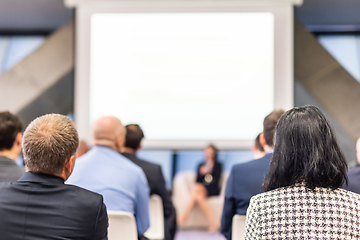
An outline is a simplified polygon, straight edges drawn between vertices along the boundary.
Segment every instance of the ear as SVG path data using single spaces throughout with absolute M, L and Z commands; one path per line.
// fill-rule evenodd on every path
M 23 133 L 19 132 L 16 137 L 15 140 L 14 144 L 21 147 L 22 141 L 22 134 Z
M 252 150 L 254 153 L 258 151 L 258 150 L 254 145 L 252 149 Z
M 76 159 L 75 155 L 72 155 L 68 161 L 66 163 L 64 169 L 65 176 L 66 180 L 65 178 L 66 181 L 70 176 L 73 170 L 75 165 L 75 161 Z
M 117 150 L 119 151 L 117 152 L 121 151 L 122 147 L 123 148 L 125 141 L 124 137 L 122 135 L 118 135 L 116 139 L 116 142 L 115 142 Z
M 268 145 L 266 143 L 266 141 L 263 133 L 261 133 L 259 139 L 261 145 L 264 149 L 264 146 Z
M 17 155 L 20 155 L 21 154 L 22 140 L 22 133 L 19 132 L 16 136 L 15 140 L 11 149 L 15 152 L 14 153 L 16 152 Z

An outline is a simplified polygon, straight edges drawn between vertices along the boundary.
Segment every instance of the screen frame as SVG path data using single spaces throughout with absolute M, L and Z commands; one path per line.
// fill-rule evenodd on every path
M 292 108 L 294 104 L 294 42 L 294 30 L 293 1 L 284 1 L 271 4 L 270 0 L 267 4 L 255 4 L 250 1 L 246 4 L 247 1 L 208 1 L 203 1 L 102 1 L 91 1 L 85 2 L 79 1 L 79 6 L 76 11 L 76 28 L 75 33 L 76 37 L 75 44 L 76 48 L 75 63 L 75 121 L 78 127 L 80 138 L 87 140 L 91 139 L 89 114 L 90 78 L 90 22 L 92 14 L 99 13 L 167 13 L 216 12 L 271 12 L 274 16 L 274 108 L 277 109 L 281 108 L 285 110 Z M 203 140 L 174 140 L 168 141 L 154 140 L 148 141 L 144 140 L 143 145 L 144 149 L 192 149 L 203 148 L 209 141 Z M 212 141 L 210 142 L 222 149 L 250 149 L 253 145 L 253 139 L 247 140 L 227 140 Z

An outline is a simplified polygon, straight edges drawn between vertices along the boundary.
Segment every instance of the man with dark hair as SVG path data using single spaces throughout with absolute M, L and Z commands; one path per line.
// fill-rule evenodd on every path
M 274 142 L 273 139 L 276 125 L 281 116 L 285 112 L 282 110 L 275 110 L 265 117 L 263 124 L 263 133 L 260 134 L 260 142 L 266 153 L 264 157 L 244 163 L 234 165 L 228 179 L 225 194 L 225 198 L 221 223 L 221 231 L 228 240 L 231 240 L 232 217 L 236 214 L 245 215 L 250 202 L 250 198 L 255 195 L 261 193 L 261 189 L 264 178 L 269 168 L 270 161 L 272 156 Z
M 137 158 L 136 153 L 141 147 L 141 141 L 144 137 L 143 132 L 138 124 L 130 124 L 126 126 L 126 140 L 124 146 L 122 150 L 122 155 L 129 159 L 136 164 L 142 168 L 145 173 L 150 189 L 150 194 L 157 194 L 162 198 L 164 210 L 165 228 L 165 240 L 170 240 L 174 239 L 175 234 L 176 230 L 176 214 L 175 209 L 172 203 L 170 195 L 165 186 L 165 182 L 160 165 L 154 164 Z
M 83 239 L 106 240 L 107 236 L 108 219 L 106 209 L 101 195 L 78 187 L 64 184 L 73 171 L 75 160 L 75 154 L 79 144 L 78 134 L 74 123 L 65 116 L 57 114 L 49 114 L 38 118 L 31 122 L 24 132 L 23 141 L 23 151 L 26 166 L 28 170 L 17 182 L 0 184 L 0 238 L 13 240 L 30 239 L 46 240 L 51 239 Z
M 0 182 L 13 182 L 18 180 L 22 176 L 25 171 L 24 167 L 17 165 L 15 161 L 21 152 L 22 134 L 22 124 L 19 118 L 11 113 L 7 111 L 3 112 L 0 112 Z

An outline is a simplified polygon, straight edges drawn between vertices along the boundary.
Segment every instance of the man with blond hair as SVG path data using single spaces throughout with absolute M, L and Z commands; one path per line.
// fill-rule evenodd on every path
M 78 158 L 74 172 L 67 182 L 85 188 L 103 195 L 107 209 L 111 211 L 125 211 L 134 214 L 136 220 L 138 235 L 141 240 L 145 232 L 149 226 L 149 189 L 146 177 L 142 169 L 131 161 L 119 153 L 124 143 L 126 131 L 120 120 L 112 116 L 105 116 L 96 120 L 92 127 L 93 148 L 85 154 Z
M 28 171 L 17 182 L 0 184 L 0 238 L 13 240 L 22 239 L 36 239 L 40 240 L 57 239 L 92 239 L 103 240 L 107 239 L 107 231 L 108 221 L 106 209 L 101 195 L 89 191 L 78 187 L 64 184 L 71 174 L 75 163 L 75 155 L 79 142 L 77 130 L 73 122 L 65 116 L 57 114 L 49 114 L 38 118 L 31 122 L 24 132 L 23 141 L 23 151 L 25 163 Z

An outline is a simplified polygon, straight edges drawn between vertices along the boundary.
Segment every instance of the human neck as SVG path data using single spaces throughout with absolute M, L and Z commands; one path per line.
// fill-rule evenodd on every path
M 122 150 L 123 154 L 124 153 L 136 154 L 137 150 L 136 150 L 132 148 L 127 147 L 123 147 Z
M 268 145 L 264 145 L 266 146 L 263 146 L 264 150 L 266 153 L 270 151 L 270 150 L 274 148 Z
M 55 176 L 62 178 L 65 182 L 69 177 L 71 175 L 67 175 L 64 171 L 60 174 L 56 174 L 53 176 Z
M 7 157 L 15 161 L 19 154 L 13 149 L 9 149 L 11 150 L 6 150 L 0 151 L 0 156 L 2 156 Z
M 109 148 L 113 150 L 118 152 L 118 150 L 115 144 L 108 144 L 96 142 L 94 142 L 94 146 L 104 147 Z

